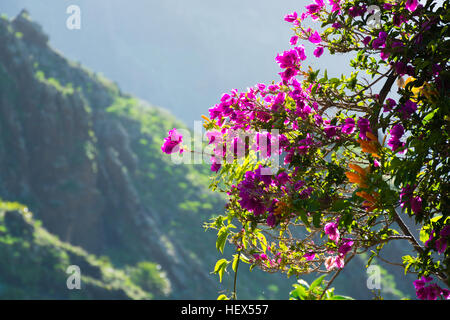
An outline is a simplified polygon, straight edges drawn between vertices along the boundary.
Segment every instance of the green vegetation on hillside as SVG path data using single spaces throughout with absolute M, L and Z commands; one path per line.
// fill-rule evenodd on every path
M 0 261 L 0 299 L 150 299 L 155 297 L 151 292 L 158 292 L 160 297 L 168 294 L 169 283 L 159 271 L 156 265 L 148 262 L 144 262 L 124 270 L 114 268 L 107 259 L 90 254 L 84 250 L 61 241 L 55 236 L 49 233 L 42 227 L 40 222 L 35 220 L 28 208 L 20 204 L 0 201 Z M 80 267 L 81 275 L 81 289 L 68 289 L 66 283 L 70 274 L 66 273 L 67 269 L 70 265 L 76 265 Z

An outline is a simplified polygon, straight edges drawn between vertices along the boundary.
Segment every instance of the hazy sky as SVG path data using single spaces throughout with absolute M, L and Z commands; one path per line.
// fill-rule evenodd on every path
M 300 11 L 312 1 L 296 0 L 273 1 L 267 0 L 232 0 L 222 1 L 200 0 L 60 0 L 0 0 L 0 12 L 13 17 L 23 8 L 27 8 L 33 20 L 39 22 L 50 36 L 50 44 L 70 59 L 75 60 L 117 82 L 124 91 L 134 94 L 154 104 L 168 109 L 191 126 L 219 100 L 222 93 L 235 88 L 242 90 L 259 82 L 279 81 L 279 68 L 274 59 L 277 54 L 289 48 L 289 40 L 292 34 L 291 25 L 282 19 L 289 12 Z M 313 47 L 305 42 L 308 58 L 304 64 L 328 70 L 328 75 L 337 75 L 350 70 L 346 59 L 325 55 L 318 59 L 312 55 Z M 77 4 L 81 10 L 81 30 L 70 30 L 66 28 L 67 6 Z
M 221 1 L 201 0 L 132 0 L 71 0 L 1 0 L 0 11 L 13 18 L 22 8 L 28 8 L 33 19 L 43 25 L 44 29 L 50 36 L 50 44 L 69 58 L 77 61 L 117 82 L 125 92 L 129 92 L 168 109 L 188 123 L 200 118 L 220 97 L 222 93 L 234 88 L 242 89 L 260 82 L 278 81 L 279 68 L 274 59 L 277 53 L 289 49 L 289 39 L 292 34 L 289 24 L 283 20 L 284 15 L 304 7 L 310 1 L 288 0 L 281 1 L 251 0 L 242 1 L 234 0 Z M 68 30 L 66 26 L 66 8 L 73 3 L 81 8 L 81 30 Z M 331 60 L 324 59 L 330 68 L 338 71 L 337 65 Z M 310 52 L 312 65 L 318 61 Z

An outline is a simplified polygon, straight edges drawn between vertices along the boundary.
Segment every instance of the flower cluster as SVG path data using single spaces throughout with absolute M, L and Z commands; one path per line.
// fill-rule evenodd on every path
M 179 133 L 178 132 L 176 128 L 173 129 L 168 132 L 168 137 L 166 137 L 163 144 L 161 148 L 162 152 L 169 154 L 179 151 L 181 154 L 184 150 L 179 146 L 182 142 L 183 138 L 181 134 Z
M 438 253 L 441 254 L 445 252 L 450 238 L 450 225 L 446 225 L 439 233 L 439 235 L 440 236 L 436 237 L 435 230 L 432 230 L 432 231 L 429 238 L 425 243 L 425 247 L 430 247 L 430 243 L 435 240 L 435 248 Z
M 269 84 L 260 83 L 241 92 L 235 89 L 222 95 L 219 102 L 209 109 L 209 117 L 203 116 L 209 145 L 213 147 L 210 157 L 212 171 L 220 173 L 212 185 L 228 188 L 229 203 L 226 208 L 229 220 L 237 218 L 244 228 L 230 238 L 239 252 L 244 251 L 251 257 L 250 263 L 257 264 L 267 271 L 281 271 L 296 275 L 321 270 L 325 272 L 343 268 L 347 254 L 361 252 L 390 240 L 397 231 L 391 228 L 391 223 L 404 223 L 397 215 L 397 208 L 410 209 L 416 222 L 424 224 L 431 230 L 437 226 L 431 222 L 445 207 L 439 192 L 448 172 L 448 139 L 445 133 L 449 115 L 440 96 L 448 92 L 449 86 L 442 74 L 449 61 L 440 48 L 448 45 L 436 31 L 444 32 L 435 15 L 414 0 L 396 3 L 383 3 L 382 27 L 371 29 L 365 26 L 369 7 L 363 1 L 315 0 L 301 14 L 294 12 L 285 16 L 284 20 L 293 26 L 295 33 L 289 40 L 290 48 L 276 55 L 274 59 L 280 68 L 277 80 Z M 327 48 L 330 54 L 357 51 L 351 63 L 354 68 L 368 72 L 374 80 L 361 79 L 356 71 L 350 77 L 332 78 L 310 68 L 305 72 L 303 65 L 310 54 L 300 40 L 314 44 L 313 56 L 320 59 Z M 441 226 L 432 231 L 424 247 L 445 255 L 450 233 L 449 220 L 446 215 Z M 419 299 L 449 298 L 448 291 L 431 282 L 430 278 L 424 277 L 414 283 Z M 440 276 L 443 266 L 419 250 L 418 257 L 414 262 L 420 276 L 432 272 Z M 173 128 L 162 145 L 162 151 L 169 154 L 177 151 L 183 139 Z M 266 175 L 275 154 L 283 159 L 282 167 Z M 323 22 L 323 32 L 305 26 L 306 18 Z M 267 233 L 273 232 L 271 246 L 260 240 L 262 233 L 258 225 Z M 400 98 L 395 100 L 387 97 L 396 80 Z M 385 84 L 379 94 L 374 94 L 375 84 L 385 78 Z M 404 238 L 410 239 L 414 249 L 418 247 L 413 235 L 405 231 Z M 291 231 L 294 227 L 299 229 L 304 239 L 296 238 Z M 232 159 L 230 165 L 223 166 L 223 158 Z M 240 156 L 249 161 L 239 163 Z
M 340 239 L 340 233 L 338 229 L 338 224 L 335 222 L 328 222 L 324 227 L 324 231 L 328 236 L 329 240 L 335 242 L 339 246 L 336 255 L 332 255 L 326 258 L 325 263 L 326 268 L 328 271 L 332 270 L 336 268 L 341 270 L 345 265 L 345 257 L 348 252 L 350 252 L 355 242 L 351 239 L 347 238 Z M 329 251 L 330 253 L 334 253 L 333 251 Z
M 388 142 L 388 144 L 392 149 L 392 151 L 395 151 L 400 148 L 404 147 L 405 143 L 400 141 L 404 133 L 404 127 L 399 123 L 398 123 L 394 125 L 390 131 L 391 137 Z
M 240 199 L 239 202 L 241 207 L 248 210 L 257 216 L 262 214 L 267 211 L 267 207 L 265 203 L 265 198 L 267 198 L 267 189 L 270 185 L 272 181 L 271 175 L 261 175 L 261 168 L 259 168 L 254 171 L 247 171 L 244 178 L 237 187 L 239 194 Z
M 418 214 L 421 212 L 422 206 L 422 198 L 419 196 L 413 196 L 414 189 L 417 187 L 408 184 L 404 187 L 403 187 L 400 193 L 400 204 L 402 208 L 405 207 L 410 207 L 414 214 Z
M 433 281 L 433 277 L 428 277 L 422 276 L 421 279 L 415 280 L 414 285 L 416 292 L 418 298 L 422 300 L 436 300 L 440 298 L 447 300 L 450 299 L 450 290 L 446 289 L 442 289 L 440 286 L 435 283 L 430 283 Z

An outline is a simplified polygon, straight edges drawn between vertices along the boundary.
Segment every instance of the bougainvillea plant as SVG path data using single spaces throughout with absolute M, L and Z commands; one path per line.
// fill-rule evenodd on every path
M 235 272 L 240 261 L 268 272 L 281 272 L 297 276 L 313 272 L 334 274 L 332 281 L 355 255 L 370 252 L 368 264 L 390 241 L 407 240 L 414 254 L 402 257 L 405 271 L 415 273 L 418 279 L 413 284 L 419 299 L 448 299 L 450 260 L 448 245 L 450 240 L 449 195 L 450 72 L 449 3 L 429 0 L 422 4 L 417 1 L 365 1 L 315 0 L 300 13 L 294 12 L 285 16 L 284 20 L 292 26 L 294 33 L 290 41 L 291 48 L 274 58 L 280 67 L 279 79 L 269 84 L 258 84 L 244 92 L 234 90 L 223 95 L 219 103 L 209 110 L 209 117 L 203 116 L 211 151 L 212 189 L 227 194 L 226 212 L 204 225 L 218 230 L 217 247 L 221 252 L 228 241 L 237 249 L 231 260 L 220 259 L 213 270 L 221 277 L 229 263 Z M 349 66 L 355 70 L 348 76 L 328 77 L 327 72 L 304 67 L 307 59 L 319 59 L 326 50 L 330 55 L 339 54 L 349 58 Z M 189 146 L 181 148 L 182 138 L 174 128 L 161 149 L 167 153 L 189 151 Z M 412 218 L 420 232 L 418 237 L 404 221 L 407 216 Z M 315 48 L 308 53 L 301 41 L 310 42 Z M 318 298 L 325 298 L 326 287 Z M 236 135 L 238 131 L 246 133 L 244 137 Z

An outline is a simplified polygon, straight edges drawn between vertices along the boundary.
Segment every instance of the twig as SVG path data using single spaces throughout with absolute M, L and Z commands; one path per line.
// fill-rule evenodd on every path
M 237 300 L 236 288 L 237 284 L 237 276 L 238 268 L 240 260 L 241 252 L 243 251 L 239 250 L 237 261 L 235 273 L 234 278 L 234 284 L 232 296 L 233 300 Z

